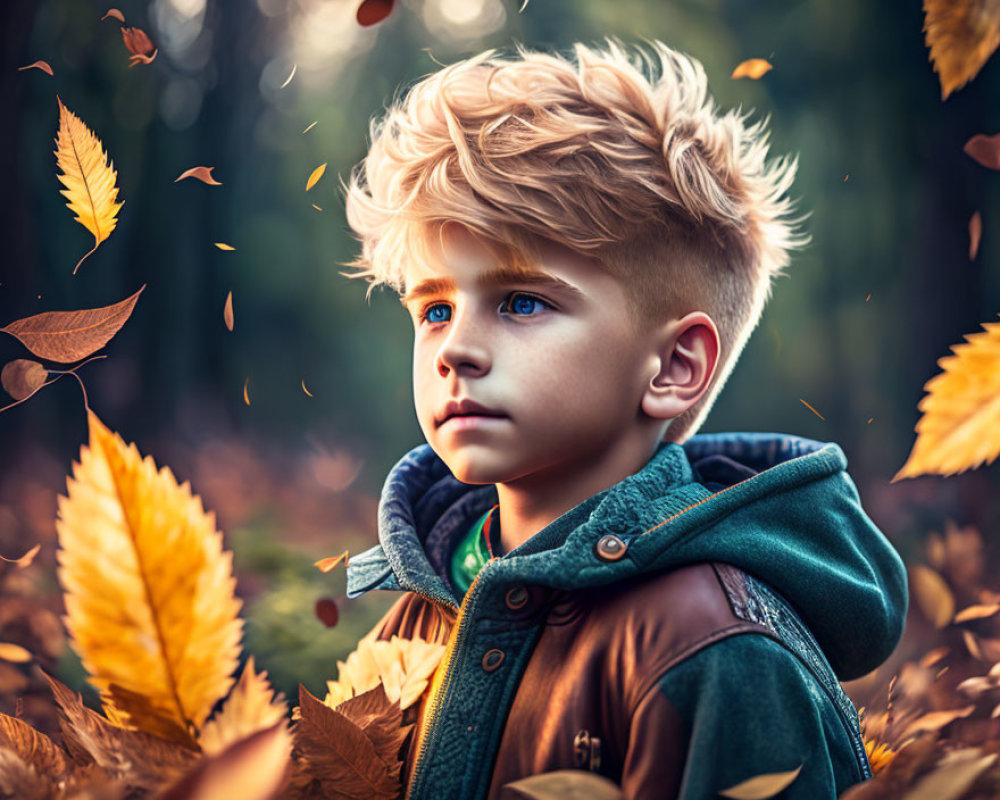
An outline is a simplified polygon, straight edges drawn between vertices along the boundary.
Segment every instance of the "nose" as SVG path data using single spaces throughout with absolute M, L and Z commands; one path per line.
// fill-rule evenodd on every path
M 489 371 L 490 363 L 490 354 L 485 344 L 487 333 L 476 321 L 473 314 L 458 312 L 450 324 L 447 335 L 442 342 L 436 358 L 437 371 L 445 378 L 452 369 L 461 374 L 481 375 Z

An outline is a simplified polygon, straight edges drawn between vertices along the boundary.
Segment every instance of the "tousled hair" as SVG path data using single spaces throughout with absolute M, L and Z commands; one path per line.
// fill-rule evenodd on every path
M 385 284 L 402 294 L 412 265 L 432 263 L 430 244 L 448 222 L 459 222 L 514 268 L 535 264 L 538 239 L 548 239 L 594 259 L 624 284 L 637 330 L 699 309 L 716 322 L 721 351 L 715 376 L 700 400 L 670 423 L 665 438 L 681 444 L 700 427 L 759 321 L 774 279 L 789 263 L 789 251 L 810 241 L 796 226 L 807 217 L 789 218 L 795 204 L 785 196 L 797 170 L 797 156 L 767 161 L 769 117 L 751 124 L 740 109 L 718 113 L 701 63 L 658 42 L 645 40 L 652 52 L 608 36 L 605 50 L 574 44 L 575 59 L 516 46 L 517 58 L 505 59 L 491 49 L 426 76 L 371 123 L 369 152 L 344 185 L 347 222 L 361 242 L 361 253 L 344 265 L 355 271 L 344 276 L 368 280 L 367 300 L 375 286 Z

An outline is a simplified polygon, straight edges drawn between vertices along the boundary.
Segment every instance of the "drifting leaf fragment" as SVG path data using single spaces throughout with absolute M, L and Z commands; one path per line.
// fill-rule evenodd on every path
M 318 598 L 315 604 L 315 614 L 318 620 L 324 624 L 327 628 L 335 627 L 339 619 L 339 610 L 335 601 L 331 598 Z
M 940 358 L 937 363 L 943 369 L 922 387 L 928 394 L 917 404 L 923 415 L 915 426 L 917 437 L 905 464 L 891 479 L 891 483 L 906 478 L 929 474 L 950 475 L 990 463 L 1000 454 L 1000 431 L 996 424 L 1000 397 L 1000 323 L 983 323 L 985 331 L 966 335 L 967 342 L 952 346 L 953 355 Z
M 243 399 L 246 405 L 250 407 L 250 402 L 248 394 L 248 388 L 249 378 L 247 378 L 243 389 Z
M 0 330 L 15 337 L 36 356 L 61 363 L 69 363 L 86 357 L 103 347 L 121 328 L 128 319 L 140 294 L 145 288 L 145 283 L 136 293 L 122 301 L 105 307 L 72 311 L 45 312 L 13 322 Z
M 971 261 L 976 259 L 982 234 L 982 220 L 980 212 L 977 210 L 970 219 L 969 226 L 969 260 Z
M 328 557 L 315 562 L 314 564 L 322 573 L 328 573 L 331 571 L 343 560 L 345 567 L 348 566 L 349 551 L 345 551 L 336 557 Z
M 978 642 L 973 634 L 967 630 L 963 630 L 962 633 L 964 642 L 969 653 L 978 660 L 984 660 L 983 654 Z
M 67 200 L 67 207 L 77 215 L 74 219 L 92 233 L 95 239 L 95 246 L 80 259 L 73 271 L 74 275 L 80 265 L 116 229 L 117 215 L 124 203 L 117 202 L 116 171 L 108 159 L 100 141 L 77 116 L 67 109 L 57 96 L 60 117 L 55 153 L 58 165 L 63 174 L 57 176 L 65 188 L 59 191 Z
M 957 719 L 967 717 L 976 709 L 975 703 L 962 708 L 929 712 L 910 723 L 904 730 L 902 734 L 904 738 L 923 731 L 937 731 Z
M 0 372 L 0 384 L 11 397 L 18 401 L 25 399 L 33 394 L 44 385 L 49 373 L 39 362 L 27 359 L 17 359 L 6 364 Z
M 363 26 L 370 26 L 378 23 L 385 19 L 392 11 L 394 6 L 394 0 L 364 0 L 357 9 L 356 16 L 357 22 Z
M 211 174 L 215 167 L 203 166 L 197 166 L 184 171 L 174 182 L 189 178 L 194 178 L 199 180 L 206 184 L 216 186 L 223 184 L 215 180 Z
M 276 695 L 268 682 L 266 671 L 256 672 L 252 655 L 247 661 L 239 680 L 220 710 L 203 726 L 198 742 L 204 752 L 208 755 L 218 755 L 232 745 L 260 731 L 270 728 L 286 718 L 287 708 L 282 694 Z
M 315 210 L 320 211 L 324 210 L 318 205 L 314 203 L 312 206 Z
M 754 58 L 742 62 L 736 67 L 731 75 L 732 80 L 746 77 L 755 80 L 760 78 L 765 74 L 772 69 L 772 66 L 766 59 Z
M 219 249 L 223 251 L 235 251 L 236 248 L 226 243 L 219 242 L 215 242 L 214 245 Z
M 230 291 L 227 296 L 224 308 L 224 322 L 228 330 L 232 332 L 234 328 L 234 322 L 233 307 L 232 292 Z
M 279 87 L 279 89 L 283 89 L 291 82 L 295 75 L 297 70 L 297 63 L 292 65 L 293 67 L 289 75 L 285 80 Z
M 14 663 L 26 663 L 31 661 L 33 657 L 31 653 L 23 647 L 12 643 L 0 642 L 0 659 Z
M 825 418 L 814 408 L 807 402 L 803 398 L 799 398 L 802 403 L 821 419 L 825 420 Z
M 977 134 L 969 139 L 963 147 L 963 152 L 985 167 L 995 170 L 1000 170 L 1000 134 L 989 136 L 982 134 Z
M 30 69 L 35 68 L 47 73 L 48 75 L 53 76 L 54 74 L 50 65 L 45 60 L 40 60 L 28 65 L 18 68 L 18 71 L 24 71 Z
M 761 800 L 772 797 L 780 792 L 788 786 L 796 779 L 802 768 L 802 764 L 794 770 L 783 772 L 765 774 L 753 777 L 718 793 L 724 797 L 734 800 Z
M 41 544 L 37 544 L 29 549 L 24 555 L 17 559 L 9 559 L 0 555 L 0 560 L 8 563 L 15 564 L 19 567 L 23 568 L 29 566 L 33 561 L 35 557 L 40 550 Z
M 929 56 L 940 79 L 942 101 L 946 100 L 950 93 L 960 88 L 975 77 L 1000 43 L 1000 17 L 995 3 L 990 0 L 924 0 L 925 17 L 924 28 L 926 45 L 930 50 Z
M 124 25 L 125 21 L 124 15 L 119 9 L 115 8 L 109 8 L 105 14 L 100 20 L 103 21 L 110 17 L 117 20 Z
M 154 46 L 147 34 L 142 29 L 135 27 L 123 27 L 121 30 L 124 43 L 130 54 L 130 68 L 138 63 L 150 64 L 155 58 L 158 51 Z
M 534 800 L 623 800 L 624 795 L 617 785 L 607 778 L 591 772 L 580 769 L 563 769 L 529 776 L 504 785 L 504 789 L 514 792 L 512 796 Z
M 309 397 L 313 397 L 313 395 L 306 387 L 304 383 L 304 379 L 302 379 L 302 388 L 305 394 L 307 394 Z M 346 558 L 346 553 L 345 556 Z
M 323 163 L 312 171 L 307 181 L 306 187 L 306 191 L 308 191 L 315 186 L 322 177 L 326 169 L 327 163 Z
M 937 628 L 942 628 L 951 621 L 955 610 L 955 602 L 952 592 L 942 577 L 935 571 L 923 565 L 916 564 L 909 568 L 914 598 L 927 619 Z
M 308 133 L 317 123 L 319 121 L 315 121 L 311 123 L 302 131 L 302 134 Z
M 969 620 L 986 618 L 995 615 L 1000 609 L 1000 604 L 996 604 L 984 605 L 978 604 L 967 607 L 957 614 L 956 614 L 953 621 L 956 623 L 964 622 Z

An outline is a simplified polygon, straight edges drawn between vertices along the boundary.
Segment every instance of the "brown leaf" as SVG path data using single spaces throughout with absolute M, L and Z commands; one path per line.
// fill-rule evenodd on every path
M 112 683 L 104 696 L 107 715 L 119 715 L 123 724 L 129 727 L 134 727 L 165 740 L 192 749 L 197 746 L 191 733 L 183 727 L 175 720 L 167 716 L 144 695 Z
M 925 566 L 920 564 L 911 566 L 909 570 L 913 591 L 913 596 L 924 615 L 933 623 L 936 628 L 942 628 L 950 622 L 954 614 L 955 608 L 955 602 L 951 591 L 944 579 L 936 572 Z
M 319 782 L 327 797 L 336 800 L 397 800 L 401 788 L 398 776 L 401 763 L 389 764 L 381 758 L 370 736 L 345 715 L 323 704 L 300 685 L 300 719 L 296 727 L 296 750 L 310 776 Z
M 6 364 L 0 372 L 0 384 L 10 396 L 19 401 L 29 397 L 45 384 L 49 372 L 38 362 L 26 359 L 17 359 Z
M 101 18 L 101 22 L 110 17 L 117 20 L 124 25 L 125 22 L 124 15 L 119 9 L 115 8 L 109 8 L 105 15 Z
M 916 733 L 927 731 L 937 731 L 957 719 L 969 716 L 977 708 L 973 703 L 963 708 L 938 711 L 933 711 L 923 715 L 909 724 L 904 730 L 902 734 L 904 738 Z
M 956 614 L 953 621 L 956 623 L 964 622 L 969 620 L 986 618 L 995 615 L 1000 609 L 1000 604 L 993 604 L 989 605 L 974 605 L 970 606 Z
M 20 720 L 0 713 L 0 746 L 13 751 L 21 760 L 30 765 L 40 774 L 59 781 L 70 770 L 71 765 L 60 748 L 48 737 Z
M 229 331 L 233 331 L 234 327 L 232 292 L 230 291 L 227 296 L 224 308 L 224 323 Z
M 399 758 L 401 747 L 413 725 L 402 725 L 402 711 L 399 702 L 392 702 L 387 696 L 383 685 L 379 684 L 372 689 L 347 700 L 334 709 L 345 716 L 361 728 L 373 743 L 381 760 L 389 765 L 394 777 L 398 777 L 402 764 Z
M 46 777 L 39 774 L 32 766 L 28 764 L 14 751 L 0 745 L 0 794 L 20 800 L 54 800 L 55 796 L 54 787 Z
M 323 573 L 328 573 L 331 571 L 343 560 L 345 567 L 348 565 L 349 552 L 345 550 L 343 553 L 335 557 L 330 557 L 322 559 L 313 564 Z
M 26 663 L 31 661 L 33 657 L 31 653 L 26 649 L 16 644 L 0 642 L 0 659 L 14 663 Z
M 54 74 L 50 65 L 45 60 L 39 60 L 29 65 L 18 68 L 18 71 L 22 71 L 34 68 L 42 70 L 51 76 Z
M 1000 14 L 995 3 L 990 0 L 924 0 L 925 16 L 924 29 L 935 71 L 939 74 L 943 102 L 951 92 L 960 88 L 974 78 L 1000 43 Z
M 315 605 L 315 615 L 326 627 L 331 628 L 336 626 L 339 618 L 339 612 L 336 602 L 331 598 L 318 598 Z
M 198 756 L 192 751 L 144 732 L 117 727 L 100 715 L 85 706 L 80 696 L 58 681 L 43 672 L 52 689 L 60 709 L 59 722 L 65 746 L 75 761 L 83 766 L 94 763 L 135 788 L 152 790 L 180 777 L 194 762 Z
M 131 314 L 139 295 L 145 289 L 145 283 L 136 293 L 122 301 L 105 307 L 73 311 L 46 312 L 13 322 L 0 330 L 14 336 L 36 356 L 61 363 L 69 363 L 87 357 L 104 346 L 119 331 Z
M 503 788 L 515 792 L 513 796 L 538 800 L 624 800 L 625 796 L 616 784 L 604 777 L 585 770 L 564 769 L 534 775 L 505 784 Z
M 363 26 L 368 26 L 376 24 L 382 21 L 392 12 L 394 5 L 394 0 L 364 0 L 359 6 L 356 13 L 356 18 L 358 23 Z
M 307 394 L 309 397 L 313 397 L 313 395 L 306 387 L 304 383 L 304 379 L 302 379 L 302 388 L 305 394 Z
M 977 255 L 982 234 L 982 220 L 980 212 L 977 210 L 970 219 L 969 226 L 969 257 L 970 261 L 975 259 Z
M 968 140 L 962 151 L 985 167 L 996 170 L 1000 169 L 1000 134 L 989 136 L 978 134 Z
M 736 67 L 730 77 L 736 79 L 747 77 L 755 80 L 760 78 L 765 74 L 772 69 L 772 65 L 767 61 L 759 58 L 754 58 L 742 62 Z
M 276 796 L 283 784 L 289 763 L 292 739 L 283 720 L 237 742 L 217 755 L 201 759 L 193 770 L 158 798 L 161 800 L 229 800 L 234 797 L 243 800 L 267 800 Z
M 139 56 L 152 57 L 155 53 L 156 49 L 148 36 L 142 29 L 135 27 L 129 28 L 124 26 L 121 30 L 124 43 L 126 47 L 133 57 Z
M 944 656 L 948 655 L 950 648 L 946 647 L 939 647 L 929 651 L 919 660 L 919 666 L 927 668 L 939 662 Z
M 922 777 L 918 783 L 909 790 L 905 796 L 906 800 L 956 800 L 964 795 L 982 773 L 996 761 L 997 753 L 984 755 L 978 748 L 967 748 L 962 750 L 947 753 L 932 772 Z
M 199 180 L 206 184 L 216 186 L 223 185 L 214 179 L 211 174 L 215 167 L 197 166 L 184 171 L 174 182 L 178 182 L 187 178 L 194 178 Z
M 0 555 L 0 560 L 9 563 L 15 564 L 22 568 L 29 566 L 32 562 L 39 551 L 41 546 L 40 544 L 37 544 L 27 551 L 24 555 L 17 559 L 9 559 Z

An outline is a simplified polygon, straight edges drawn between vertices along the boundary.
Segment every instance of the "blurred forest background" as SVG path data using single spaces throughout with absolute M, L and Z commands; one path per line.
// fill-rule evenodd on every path
M 146 30 L 160 51 L 153 63 L 130 68 L 117 22 L 100 21 L 109 0 L 8 0 L 0 6 L 0 177 L 5 191 L 0 226 L 0 325 L 42 311 L 94 308 L 120 301 L 147 283 L 131 318 L 100 359 L 80 369 L 92 407 L 103 422 L 187 481 L 216 515 L 233 555 L 247 622 L 245 647 L 287 695 L 300 680 L 315 694 L 393 597 L 343 602 L 343 580 L 318 573 L 313 560 L 376 543 L 377 493 L 396 459 L 423 440 L 413 411 L 410 370 L 411 324 L 392 293 L 380 291 L 366 305 L 363 284 L 338 275 L 357 247 L 346 226 L 339 182 L 366 153 L 369 119 L 424 74 L 490 47 L 568 48 L 574 41 L 598 42 L 606 35 L 657 38 L 701 60 L 718 103 L 771 116 L 772 155 L 797 151 L 801 166 L 793 194 L 808 211 L 813 245 L 796 256 L 703 430 L 779 431 L 841 444 L 867 511 L 909 562 L 920 560 L 923 537 L 951 521 L 980 529 L 992 564 L 1000 515 L 996 467 L 889 484 L 912 446 L 922 388 L 950 347 L 998 316 L 1000 244 L 993 230 L 1000 178 L 961 152 L 970 136 L 1000 130 L 1000 63 L 994 58 L 974 81 L 944 102 L 923 38 L 921 4 L 800 0 L 531 0 L 520 14 L 520 0 L 401 0 L 385 22 L 364 29 L 355 22 L 355 0 L 116 0 L 128 23 Z M 38 541 L 43 551 L 22 578 L 22 591 L 60 600 L 55 578 L 56 500 L 88 434 L 79 385 L 68 378 L 0 416 L 0 553 L 14 558 Z M 52 144 L 58 125 L 57 94 L 103 142 L 118 171 L 119 227 L 73 276 L 72 267 L 92 243 L 60 196 Z M 31 628 L 50 637 L 38 660 L 80 690 L 84 674 L 51 618 Z M 0 670 L 0 693 L 21 680 L 26 718 L 34 701 L 51 706 L 49 693 Z M 774 69 L 757 81 L 728 77 L 739 61 L 765 57 Z M 212 165 L 220 188 L 174 178 L 195 165 Z M 340 623 L 328 629 L 313 611 L 320 597 L 339 603 Z M 969 219 L 978 209 L 985 227 L 977 259 L 969 260 Z M 0 337 L 0 364 L 28 355 L 13 337 Z M 223 303 L 233 291 L 235 330 L 223 325 Z M 40 58 L 50 63 L 56 75 L 16 69 Z M 327 175 L 307 194 L 306 177 L 324 161 Z M 9 616 L 0 603 L 0 638 L 18 642 L 18 631 L 2 628 Z M 916 651 L 905 638 L 898 658 Z

